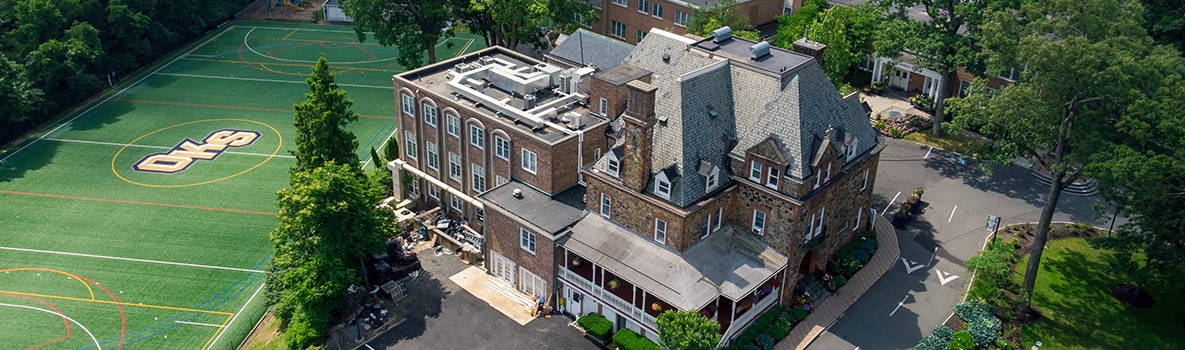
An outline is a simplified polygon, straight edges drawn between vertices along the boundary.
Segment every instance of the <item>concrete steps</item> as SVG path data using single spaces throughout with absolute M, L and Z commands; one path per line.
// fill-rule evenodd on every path
M 1067 185 L 1062 189 L 1063 194 L 1087 197 L 1092 196 L 1098 193 L 1097 184 L 1094 179 L 1089 179 L 1085 181 L 1078 181 Z M 1052 178 L 1044 173 L 1033 168 L 1029 168 L 1030 172 L 1038 182 L 1045 186 L 1052 186 Z
M 526 307 L 531 307 L 534 303 L 529 297 L 516 290 L 506 282 L 496 278 L 491 278 L 483 282 L 484 285 L 494 291 L 505 296 L 513 301 Z

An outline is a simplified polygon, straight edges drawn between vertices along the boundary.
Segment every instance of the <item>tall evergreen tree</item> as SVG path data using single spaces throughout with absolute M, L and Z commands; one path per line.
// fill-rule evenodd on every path
M 353 133 L 345 129 L 346 124 L 358 120 L 358 115 L 349 108 L 354 104 L 334 81 L 335 74 L 330 72 L 327 60 L 323 57 L 318 60 L 306 81 L 311 91 L 305 94 L 306 100 L 295 105 L 295 124 L 297 132 L 295 140 L 297 148 L 291 153 L 297 158 L 293 171 L 307 171 L 331 162 L 351 167 L 360 175 L 358 155 L 354 152 L 358 146 L 358 141 Z

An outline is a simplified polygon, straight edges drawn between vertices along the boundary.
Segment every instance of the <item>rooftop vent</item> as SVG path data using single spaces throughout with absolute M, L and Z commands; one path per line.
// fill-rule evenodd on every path
M 669 62 L 671 58 L 671 57 L 669 53 L 665 53 L 662 56 L 663 63 L 664 62 L 670 63 Z
M 761 41 L 756 44 L 749 47 L 751 54 L 751 59 L 756 60 L 760 59 L 770 54 L 770 46 L 768 42 L 764 41 Z
M 729 26 L 725 26 L 714 30 L 711 32 L 713 37 L 713 42 L 718 44 L 727 40 L 731 39 L 732 35 L 732 31 Z
M 521 190 L 516 188 L 517 189 L 513 189 L 512 193 L 514 198 L 518 199 L 522 199 L 523 197 Z

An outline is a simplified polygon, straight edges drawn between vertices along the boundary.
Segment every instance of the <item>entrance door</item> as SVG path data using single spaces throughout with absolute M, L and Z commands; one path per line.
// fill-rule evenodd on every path
M 565 292 L 566 309 L 568 313 L 575 315 L 581 315 L 584 313 L 582 307 L 583 295 L 574 289 L 567 286 L 561 286 L 564 288 Z
M 512 261 L 496 252 L 491 250 L 492 259 L 491 264 L 491 273 L 495 276 L 505 281 L 511 285 L 514 286 L 515 265 Z
M 800 262 L 798 272 L 801 275 L 809 275 L 814 272 L 817 268 L 817 262 L 819 254 L 819 250 L 813 250 L 806 253 L 803 258 Z
M 911 72 L 897 68 L 894 68 L 889 82 L 891 86 L 897 87 L 902 89 L 906 89 L 908 85 Z

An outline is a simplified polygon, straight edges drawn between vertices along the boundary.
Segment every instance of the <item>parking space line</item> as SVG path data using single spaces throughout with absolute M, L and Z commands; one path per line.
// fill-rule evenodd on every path
M 953 219 L 953 214 L 954 216 L 956 209 L 957 211 L 957 204 L 952 210 L 952 211 L 949 218 L 948 219 L 948 223 L 952 221 Z
M 882 213 L 882 215 L 885 213 L 887 213 L 888 209 L 892 204 L 898 198 L 901 193 L 900 190 L 888 204 Z

